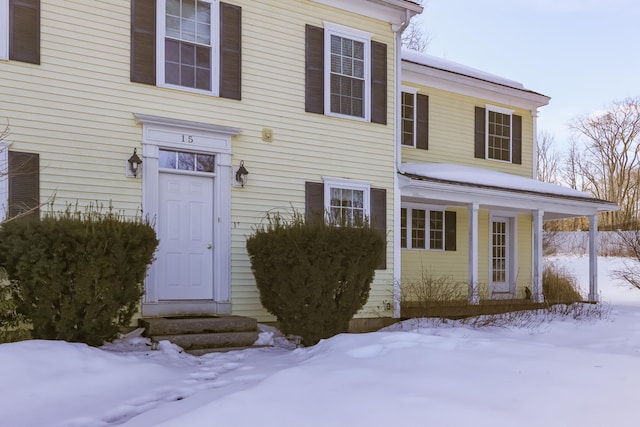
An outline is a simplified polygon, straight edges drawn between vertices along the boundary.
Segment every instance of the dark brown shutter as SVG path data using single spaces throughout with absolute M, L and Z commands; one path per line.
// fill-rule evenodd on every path
M 373 229 L 379 232 L 383 237 L 385 241 L 385 248 L 383 256 L 379 264 L 375 269 L 386 269 L 386 252 L 387 234 L 386 189 L 381 189 L 371 188 L 370 193 L 370 204 L 371 222 Z
M 305 112 L 324 114 L 324 32 L 323 28 L 306 25 L 306 41 L 305 64 Z
M 371 44 L 371 122 L 387 125 L 387 46 L 383 43 L 372 41 Z
M 9 59 L 36 64 L 40 64 L 40 0 L 9 0 Z
M 156 0 L 131 0 L 131 47 L 130 80 L 133 82 L 156 85 Z
M 445 211 L 445 251 L 456 251 L 456 226 L 457 228 L 456 219 L 456 211 Z
M 485 152 L 486 138 L 486 116 L 485 109 L 481 107 L 475 107 L 475 158 L 486 158 Z
M 241 7 L 221 2 L 220 5 L 220 74 L 219 93 L 221 97 L 239 100 L 241 99 Z
M 305 182 L 305 216 L 306 220 L 310 220 L 316 216 L 320 216 L 323 217 L 324 211 L 324 183 Z
M 34 215 L 39 215 L 39 206 L 40 202 L 39 191 L 39 155 L 35 153 L 29 153 L 9 151 L 8 156 L 8 208 L 9 217 L 13 217 L 27 212 Z
M 522 164 L 522 117 L 517 115 L 512 115 L 512 163 L 517 164 Z
M 417 119 L 416 128 L 416 148 L 427 150 L 428 148 L 428 135 L 429 113 L 429 97 L 421 94 L 417 94 L 416 99 L 416 121 Z

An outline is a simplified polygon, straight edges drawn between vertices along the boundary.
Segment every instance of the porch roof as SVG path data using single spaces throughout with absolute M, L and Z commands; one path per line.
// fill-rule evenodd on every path
M 595 198 L 591 194 L 569 188 L 532 179 L 496 171 L 466 166 L 447 164 L 431 164 L 403 163 L 399 173 L 401 194 L 404 201 L 417 201 L 455 205 L 466 205 L 470 203 L 478 203 L 485 208 L 520 211 L 544 210 L 545 220 L 579 216 L 584 216 L 620 209 L 615 203 Z

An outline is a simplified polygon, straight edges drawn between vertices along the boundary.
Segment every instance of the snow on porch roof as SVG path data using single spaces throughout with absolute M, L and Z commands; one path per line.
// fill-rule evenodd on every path
M 432 164 L 402 163 L 401 174 L 407 175 L 411 178 L 433 180 L 455 184 L 466 184 L 473 186 L 513 191 L 534 193 L 547 196 L 580 199 L 599 203 L 610 204 L 613 210 L 616 205 L 611 202 L 594 198 L 591 194 L 558 185 L 547 183 L 532 179 L 496 171 L 466 166 L 447 164 Z

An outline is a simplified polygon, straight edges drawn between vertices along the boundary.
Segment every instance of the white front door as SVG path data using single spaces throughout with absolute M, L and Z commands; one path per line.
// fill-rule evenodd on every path
M 492 298 L 511 297 L 511 262 L 513 262 L 511 254 L 512 249 L 511 236 L 511 218 L 505 217 L 493 216 L 491 220 L 490 253 L 490 290 Z
M 214 178 L 194 175 L 184 175 L 173 173 L 160 173 L 157 226 L 159 242 L 156 265 L 158 282 L 157 293 L 158 300 L 213 300 L 213 214 L 213 184 Z

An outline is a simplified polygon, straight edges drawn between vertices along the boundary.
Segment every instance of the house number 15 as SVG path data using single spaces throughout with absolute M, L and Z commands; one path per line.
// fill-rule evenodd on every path
M 185 143 L 193 143 L 194 141 L 194 137 L 191 135 L 184 135 L 183 133 L 182 138 L 182 142 Z

